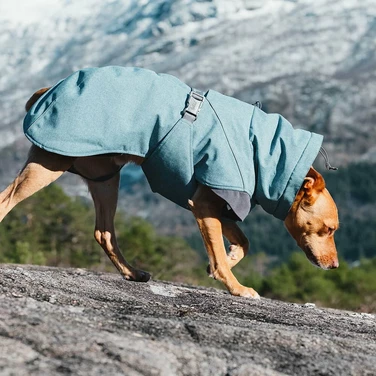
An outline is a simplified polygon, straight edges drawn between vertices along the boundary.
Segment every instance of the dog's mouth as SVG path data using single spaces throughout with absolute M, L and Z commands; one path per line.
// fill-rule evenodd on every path
M 313 249 L 311 245 L 307 244 L 305 244 L 302 248 L 308 260 L 315 266 L 321 268 L 319 269 L 327 270 L 334 269 L 338 268 L 339 264 L 336 254 L 327 254 L 329 255 L 323 254 L 323 255 L 319 257 L 315 256 L 315 254 Z
M 327 268 L 323 267 L 319 260 L 314 256 L 314 253 L 312 247 L 309 245 L 307 244 L 303 246 L 303 250 L 308 260 L 315 266 L 322 269 L 326 269 Z

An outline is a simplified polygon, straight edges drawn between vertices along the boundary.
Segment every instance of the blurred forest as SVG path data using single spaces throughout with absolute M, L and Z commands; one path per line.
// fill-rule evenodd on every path
M 246 220 L 242 226 L 251 241 L 251 255 L 241 262 L 234 270 L 240 282 L 253 287 L 263 296 L 296 302 L 312 302 L 318 305 L 376 313 L 376 220 L 373 214 L 376 203 L 376 166 L 358 163 L 325 175 L 327 184 L 339 207 L 341 227 L 335 237 L 341 260 L 339 270 L 324 271 L 312 266 L 294 243 L 280 222 L 272 221 L 270 215 L 256 209 Z M 16 207 L 4 220 L 0 227 L 0 263 L 21 263 L 58 266 L 84 267 L 102 271 L 116 271 L 93 237 L 94 215 L 92 204 L 80 199 L 67 196 L 58 185 L 53 184 Z M 118 240 L 126 259 L 134 266 L 151 272 L 154 278 L 209 286 L 222 287 L 219 283 L 207 277 L 206 271 L 207 259 L 202 250 L 202 246 L 195 246 L 200 242 L 198 233 L 188 242 L 182 238 L 158 235 L 153 227 L 143 219 L 126 217 L 123 213 L 117 213 L 116 224 Z

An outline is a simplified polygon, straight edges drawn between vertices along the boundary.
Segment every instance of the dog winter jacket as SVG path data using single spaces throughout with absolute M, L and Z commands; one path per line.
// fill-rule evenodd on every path
M 224 216 L 242 220 L 255 204 L 260 204 L 266 211 L 283 220 L 286 216 L 309 169 L 318 154 L 322 141 L 322 136 L 303 130 L 295 130 L 288 121 L 278 114 L 267 114 L 254 106 L 210 90 L 205 95 L 205 99 L 196 120 L 192 124 L 182 117 L 191 88 L 173 76 L 136 68 L 106 67 L 85 69 L 77 72 L 58 83 L 40 98 L 29 111 L 24 120 L 24 131 L 28 139 L 39 147 L 58 154 L 77 157 L 113 153 L 130 154 L 145 157 L 142 167 L 152 189 L 174 202 L 186 208 L 188 199 L 192 197 L 199 182 L 211 188 L 228 203 Z

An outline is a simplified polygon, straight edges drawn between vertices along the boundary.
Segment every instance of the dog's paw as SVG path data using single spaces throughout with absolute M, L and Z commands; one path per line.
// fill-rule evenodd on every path
M 135 270 L 133 274 L 131 275 L 123 275 L 123 276 L 126 280 L 138 282 L 148 282 L 151 278 L 151 274 L 147 272 L 140 270 Z
M 259 300 L 261 299 L 259 294 L 253 289 L 251 288 L 247 288 L 247 292 L 243 295 L 241 295 L 241 296 L 249 298 L 253 298 L 254 299 Z
M 234 291 L 231 291 L 231 294 L 234 295 L 243 297 L 248 298 L 256 299 L 259 300 L 260 298 L 259 294 L 253 289 L 252 288 L 248 288 L 243 286 L 241 289 L 238 289 Z
M 145 271 L 138 270 L 137 277 L 136 281 L 139 282 L 148 282 L 151 278 L 151 274 Z

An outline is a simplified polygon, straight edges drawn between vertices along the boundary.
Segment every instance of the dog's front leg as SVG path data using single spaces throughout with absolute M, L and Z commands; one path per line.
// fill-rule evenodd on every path
M 222 235 L 222 225 L 220 219 L 224 201 L 216 195 L 206 186 L 200 185 L 193 197 L 189 202 L 190 207 L 197 221 L 208 255 L 211 272 L 214 278 L 223 282 L 231 294 L 245 297 L 260 298 L 257 292 L 251 288 L 247 288 L 239 283 L 231 271 L 227 258 Z
M 118 195 L 118 189 L 120 177 L 118 172 L 114 177 L 106 181 L 102 182 L 86 181 L 93 199 L 96 213 L 96 222 L 94 236 L 116 268 L 125 279 L 141 282 L 147 282 L 150 278 L 150 274 L 144 271 L 133 268 L 125 259 L 120 250 L 116 238 L 114 226 L 114 218 L 116 211 Z

